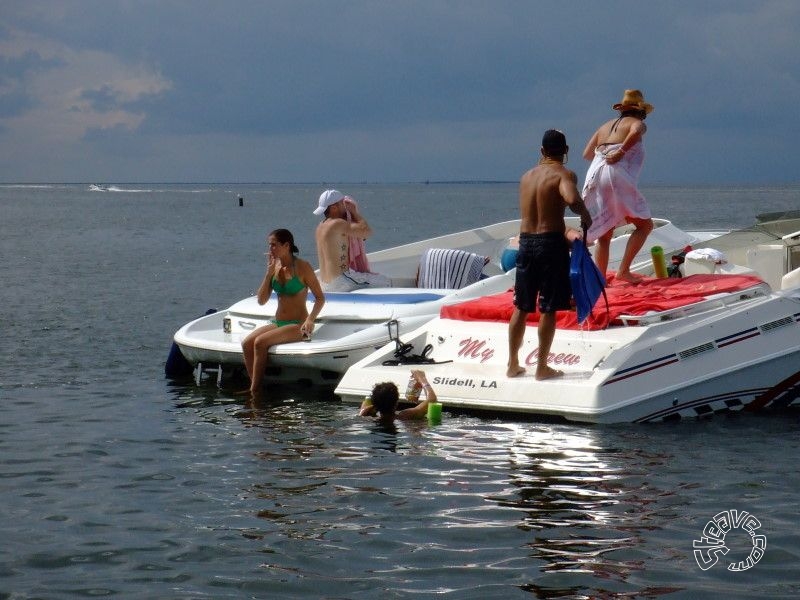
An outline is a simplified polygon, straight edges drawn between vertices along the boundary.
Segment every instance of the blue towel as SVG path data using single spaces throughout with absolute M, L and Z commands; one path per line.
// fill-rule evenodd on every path
M 590 314 L 601 293 L 603 293 L 606 284 L 604 276 L 597 267 L 582 239 L 575 239 L 572 244 L 572 252 L 570 266 L 570 280 L 577 310 L 577 320 L 580 325 Z

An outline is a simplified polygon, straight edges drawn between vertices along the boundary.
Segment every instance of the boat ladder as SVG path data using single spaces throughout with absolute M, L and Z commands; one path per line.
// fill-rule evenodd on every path
M 216 374 L 216 384 L 219 389 L 221 386 L 223 370 L 221 363 L 217 363 L 216 366 L 206 365 L 199 361 L 195 367 L 194 374 L 196 385 L 200 385 L 202 379 L 204 374 L 207 375 Z

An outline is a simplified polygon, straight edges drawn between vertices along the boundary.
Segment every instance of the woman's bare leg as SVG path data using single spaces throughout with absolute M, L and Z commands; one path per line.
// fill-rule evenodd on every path
M 271 324 L 260 327 L 252 332 L 242 341 L 243 357 L 247 375 L 251 382 L 253 381 L 253 371 L 255 359 L 255 343 L 259 336 L 265 333 L 276 329 L 278 325 Z
M 598 268 L 605 278 L 607 272 L 610 250 L 610 244 L 613 234 L 614 229 L 613 228 L 599 238 L 597 239 L 597 246 L 594 255 L 595 262 Z
M 262 333 L 255 338 L 253 346 L 254 351 L 252 368 L 250 392 L 254 395 L 258 393 L 260 389 L 262 378 L 268 364 L 268 352 L 271 347 L 277 344 L 302 341 L 302 335 L 300 329 L 300 325 L 293 324 L 280 327 L 273 326 L 270 330 Z
M 635 226 L 635 230 L 631 233 L 625 249 L 624 254 L 617 272 L 617 278 L 630 282 L 637 282 L 640 280 L 629 271 L 633 260 L 644 245 L 646 240 L 653 228 L 653 223 L 652 219 L 634 219 L 632 218 L 627 220 Z

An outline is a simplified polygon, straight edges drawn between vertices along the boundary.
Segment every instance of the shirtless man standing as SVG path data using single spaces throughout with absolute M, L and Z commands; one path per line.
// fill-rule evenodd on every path
M 581 226 L 585 230 L 591 226 L 592 220 L 580 196 L 575 173 L 564 167 L 563 162 L 568 149 L 563 132 L 551 129 L 544 133 L 539 164 L 525 173 L 520 180 L 519 193 L 521 220 L 514 299 L 515 309 L 509 323 L 509 354 L 507 377 L 517 377 L 526 371 L 519 363 L 518 353 L 523 341 L 527 315 L 536 310 L 537 295 L 540 314 L 538 329 L 539 344 L 535 379 L 541 380 L 561 376 L 564 372 L 548 367 L 547 361 L 555 332 L 556 310 L 570 309 L 571 287 L 569 277 L 570 260 L 569 241 L 582 235 L 574 230 L 567 231 L 564 220 L 566 206 L 581 217 Z
M 325 219 L 317 227 L 315 235 L 319 264 L 321 285 L 324 292 L 344 292 L 369 286 L 378 287 L 391 287 L 391 282 L 388 277 L 376 273 L 356 271 L 349 267 L 350 237 L 362 240 L 369 238 L 372 234 L 372 230 L 366 220 L 358 211 L 356 205 L 340 192 L 336 190 L 327 190 L 320 195 L 318 206 L 313 212 L 317 215 L 325 214 Z M 349 212 L 350 219 L 346 218 Z

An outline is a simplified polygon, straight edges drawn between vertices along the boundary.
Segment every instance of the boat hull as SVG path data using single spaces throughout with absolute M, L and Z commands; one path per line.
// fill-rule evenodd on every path
M 319 334 L 314 336 L 311 340 L 278 345 L 271 348 L 269 354 L 269 366 L 274 367 L 288 367 L 309 371 L 329 372 L 341 374 L 350 366 L 391 341 L 392 336 L 403 335 L 435 317 L 435 312 L 419 314 L 394 319 L 367 321 L 348 321 L 338 320 L 328 324 L 322 323 L 318 328 Z M 184 357 L 191 364 L 209 364 L 220 365 L 225 369 L 243 366 L 242 342 L 248 333 L 248 328 L 227 332 L 223 331 L 223 319 L 230 314 L 226 311 L 207 315 L 187 324 L 175 333 L 174 339 Z M 256 327 L 268 324 L 269 319 L 257 319 L 252 317 L 233 318 Z M 267 375 L 272 378 L 283 379 L 287 378 L 273 369 Z M 390 320 L 392 324 L 391 332 L 388 324 Z
M 404 339 L 418 350 L 431 343 L 433 364 L 423 366 L 445 408 L 557 417 L 572 421 L 595 423 L 649 422 L 796 404 L 800 395 L 800 290 L 772 294 L 765 286 L 727 304 L 711 304 L 696 313 L 664 321 L 597 331 L 557 330 L 547 364 L 566 373 L 562 377 L 538 382 L 533 376 L 538 354 L 536 328 L 529 326 L 519 356 L 527 371 L 522 377 L 506 377 L 508 324 L 436 319 Z M 387 366 L 383 364 L 390 354 L 388 347 L 369 356 L 349 369 L 335 390 L 344 401 L 358 403 L 378 381 L 393 381 L 402 387 L 411 365 Z

